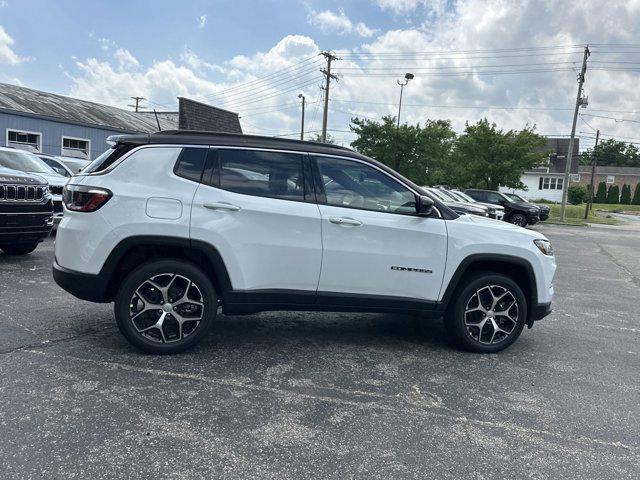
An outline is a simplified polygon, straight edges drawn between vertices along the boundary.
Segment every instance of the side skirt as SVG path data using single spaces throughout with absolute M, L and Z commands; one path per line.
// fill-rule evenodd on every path
M 419 314 L 438 318 L 443 315 L 444 310 L 439 302 L 402 297 L 324 292 L 270 289 L 260 290 L 240 291 L 236 290 L 227 292 L 223 298 L 223 310 L 225 314 L 234 315 L 250 314 L 265 311 L 314 311 L 355 312 L 404 313 Z

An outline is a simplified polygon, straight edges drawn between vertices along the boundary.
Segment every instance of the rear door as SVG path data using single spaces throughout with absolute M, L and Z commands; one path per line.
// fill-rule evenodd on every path
M 426 218 L 415 215 L 416 193 L 382 170 L 361 161 L 315 154 L 314 159 L 317 187 L 321 192 L 319 206 L 322 218 L 322 236 L 323 248 L 322 269 L 318 288 L 319 300 L 331 293 L 361 295 L 373 302 L 384 302 L 391 297 L 437 301 L 445 267 L 447 248 L 446 222 L 438 218 Z
M 305 166 L 309 159 L 302 153 L 225 147 L 210 150 L 208 167 L 193 200 L 191 223 L 191 239 L 213 245 L 223 257 L 234 290 L 251 291 L 270 289 L 304 291 L 315 295 L 320 271 L 322 253 L 320 216 L 312 189 L 305 184 Z

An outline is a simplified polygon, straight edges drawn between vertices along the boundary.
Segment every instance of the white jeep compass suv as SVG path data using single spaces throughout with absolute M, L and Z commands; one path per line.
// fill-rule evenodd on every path
M 219 305 L 225 314 L 247 314 L 268 310 L 394 312 L 443 317 L 448 333 L 460 347 L 477 352 L 496 352 L 512 344 L 525 328 L 550 313 L 555 265 L 551 244 L 541 234 L 497 220 L 466 215 L 459 216 L 436 199 L 425 195 L 419 186 L 380 163 L 348 149 L 329 145 L 254 136 L 182 131 L 112 137 L 113 146 L 79 174 L 71 178 L 64 191 L 64 215 L 57 231 L 53 277 L 62 288 L 82 299 L 98 302 L 115 302 L 115 318 L 122 333 L 133 345 L 152 353 L 176 353 L 201 341 L 214 321 Z

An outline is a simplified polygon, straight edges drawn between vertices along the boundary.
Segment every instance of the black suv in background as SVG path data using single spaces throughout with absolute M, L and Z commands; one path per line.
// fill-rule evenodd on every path
M 540 211 L 539 214 L 541 222 L 548 219 L 550 212 L 550 206 L 543 204 L 536 204 L 529 201 L 525 199 L 519 195 L 514 193 L 505 193 L 506 196 L 515 201 L 538 207 Z
M 53 204 L 51 195 L 48 190 L 47 182 L 38 176 L 0 167 L 0 249 L 10 255 L 24 255 L 32 252 L 42 240 L 49 235 L 53 226 Z
M 513 224 L 523 227 L 527 225 L 534 225 L 540 221 L 540 210 L 537 206 L 523 202 L 518 202 L 499 192 L 488 190 L 472 189 L 468 189 L 463 192 L 480 202 L 495 204 L 502 206 L 505 210 L 505 220 Z

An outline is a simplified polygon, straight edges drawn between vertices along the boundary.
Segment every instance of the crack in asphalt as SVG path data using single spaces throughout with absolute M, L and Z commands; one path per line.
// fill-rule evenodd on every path
M 72 336 L 59 338 L 51 340 L 43 340 L 38 343 L 28 344 L 5 350 L 0 350 L 0 355 L 9 355 L 18 351 L 27 351 L 31 348 L 44 348 L 75 339 L 106 331 L 115 329 L 115 326 L 109 326 L 97 329 L 85 331 Z
M 159 369 L 140 367 L 118 362 L 89 359 L 68 355 L 53 354 L 42 350 L 34 350 L 22 349 L 23 352 L 49 357 L 68 360 L 74 360 L 108 368 L 164 377 L 175 378 L 231 388 L 235 388 L 273 394 L 279 396 L 295 396 L 305 399 L 347 405 L 362 409 L 371 409 L 394 413 L 400 412 L 407 415 L 417 415 L 425 417 L 438 417 L 459 423 L 464 428 L 468 425 L 497 429 L 520 435 L 536 435 L 582 446 L 589 444 L 593 446 L 617 449 L 622 449 L 629 453 L 640 452 L 640 445 L 628 445 L 618 441 L 607 441 L 592 437 L 568 435 L 548 430 L 525 427 L 513 423 L 492 421 L 469 418 L 442 404 L 442 400 L 435 394 L 420 394 L 422 401 L 415 398 L 415 386 L 413 393 L 399 393 L 394 395 L 345 389 L 334 387 L 312 386 L 325 394 L 313 393 L 309 387 L 304 391 L 249 383 L 229 378 L 215 378 L 197 374 L 182 373 Z M 347 397 L 365 397 L 365 402 Z M 391 404 L 384 404 L 377 401 L 391 401 Z
M 596 244 L 604 255 L 613 263 L 629 276 L 631 280 L 636 286 L 640 287 L 640 277 L 638 277 L 624 264 L 619 262 L 617 258 L 600 243 L 596 243 Z

